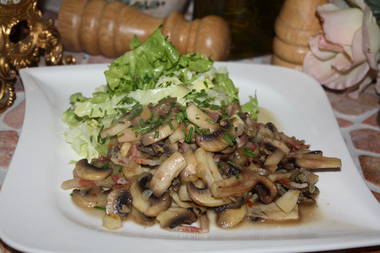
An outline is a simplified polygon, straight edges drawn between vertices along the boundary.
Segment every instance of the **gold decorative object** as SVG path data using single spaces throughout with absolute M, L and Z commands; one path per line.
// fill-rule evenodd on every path
M 44 55 L 46 64 L 51 66 L 63 63 L 63 49 L 60 40 L 59 34 L 54 25 L 52 20 L 44 21 L 41 12 L 37 7 L 37 0 L 14 0 L 12 4 L 9 0 L 7 4 L 0 4 L 0 113 L 13 104 L 15 99 L 14 84 L 17 77 L 17 73 L 19 69 L 31 66 L 36 66 L 40 60 L 40 56 Z M 74 62 L 73 58 L 68 57 L 65 61 L 68 63 Z

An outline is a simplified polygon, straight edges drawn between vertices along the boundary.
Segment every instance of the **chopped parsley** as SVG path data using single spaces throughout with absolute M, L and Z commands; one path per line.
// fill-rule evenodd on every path
M 233 146 L 234 144 L 234 140 L 233 135 L 232 137 L 229 133 L 225 133 L 223 136 L 224 141 L 230 146 Z
M 251 150 L 247 148 L 243 148 L 243 154 L 248 157 L 251 158 L 255 158 L 256 156 Z
M 95 206 L 92 208 L 99 210 L 106 211 L 106 208 L 101 206 Z
M 184 139 L 186 143 L 191 143 L 193 138 L 194 127 L 191 127 L 188 132 Z

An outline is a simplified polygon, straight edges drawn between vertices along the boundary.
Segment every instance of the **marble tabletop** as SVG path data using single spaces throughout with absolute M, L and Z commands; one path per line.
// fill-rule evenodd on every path
M 325 90 L 333 109 L 343 137 L 360 173 L 374 196 L 375 196 L 380 203 L 380 138 L 379 97 L 376 93 L 374 87 L 369 87 L 360 95 L 358 99 L 353 99 L 345 93 L 341 93 Z M 18 80 L 15 87 L 17 96 L 15 103 L 8 109 L 4 113 L 0 114 L 0 190 L 7 173 L 13 155 L 17 146 L 18 139 L 22 131 L 25 108 L 25 104 L 24 91 L 22 82 Z M 111 60 L 100 56 L 90 56 L 83 53 L 74 53 L 73 55 L 77 60 L 78 64 L 108 63 Z M 269 64 L 270 60 L 270 56 L 266 56 L 243 60 L 246 62 L 254 64 Z M 348 251 L 338 251 L 341 252 L 375 252 L 380 253 L 380 246 L 374 247 L 355 249 L 351 249 Z M 17 252 L 0 241 L 0 252 Z

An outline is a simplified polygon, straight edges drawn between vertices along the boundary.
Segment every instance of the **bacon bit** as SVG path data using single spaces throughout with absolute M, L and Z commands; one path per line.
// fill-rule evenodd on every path
M 116 184 L 120 178 L 119 176 L 115 175 L 113 177 L 112 175 L 112 179 Z
M 137 145 L 135 144 L 133 145 L 132 145 L 131 149 L 130 153 L 131 151 L 131 157 L 132 159 L 138 156 L 139 154 L 139 150 L 137 149 Z
M 81 179 L 79 180 L 79 184 L 81 187 L 88 188 L 95 186 L 96 184 L 95 182 L 91 180 Z
M 248 199 L 246 203 L 248 207 L 251 207 L 255 205 L 255 203 L 253 201 L 249 200 Z
M 199 227 L 191 226 L 178 226 L 172 229 L 174 231 L 180 232 L 197 233 L 202 233 L 201 229 Z
M 291 188 L 291 181 L 289 179 L 285 178 L 277 180 L 277 182 L 289 188 L 290 186 Z
M 286 144 L 290 149 L 290 152 L 296 152 L 301 150 L 305 150 L 309 148 L 310 146 L 311 145 L 304 144 L 303 141 L 298 140 L 294 137 L 291 137 L 283 136 L 283 139 Z
M 239 149 L 240 148 L 247 144 L 248 138 L 248 136 L 247 135 L 243 135 L 241 136 L 236 138 L 236 142 Z
M 120 178 L 115 182 L 118 184 L 124 185 L 128 183 L 128 181 L 124 178 L 122 177 L 118 177 Z
M 255 150 L 257 147 L 258 146 L 250 142 L 248 143 L 247 143 L 246 147 L 250 149 Z
M 116 184 L 112 186 L 112 189 L 121 189 L 125 187 L 125 185 L 120 184 Z
M 108 158 L 104 156 L 101 156 L 98 158 L 99 162 L 106 162 L 110 160 Z
M 213 111 L 209 110 L 205 113 L 215 122 L 217 122 L 218 118 L 219 120 L 220 113 Z

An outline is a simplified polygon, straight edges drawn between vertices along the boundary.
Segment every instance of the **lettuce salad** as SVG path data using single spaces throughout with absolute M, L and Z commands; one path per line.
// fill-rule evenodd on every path
M 113 61 L 105 72 L 107 84 L 97 88 L 91 97 L 86 97 L 79 93 L 71 94 L 70 99 L 70 107 L 62 114 L 62 120 L 69 126 L 64 135 L 65 139 L 80 156 L 91 160 L 106 154 L 109 140 L 101 137 L 100 132 L 129 112 L 140 113 L 142 105 L 154 104 L 167 97 L 176 97 L 178 102 L 184 105 L 188 102 L 208 103 L 216 106 L 230 103 L 238 99 L 238 89 L 229 77 L 225 68 L 216 69 L 213 65 L 213 61 L 204 55 L 193 53 L 181 56 L 176 48 L 162 34 L 158 28 L 147 40 L 141 43 L 135 38 L 129 47 L 133 49 Z M 256 95 L 242 106 L 242 111 L 249 113 L 253 119 L 257 119 L 258 107 Z

